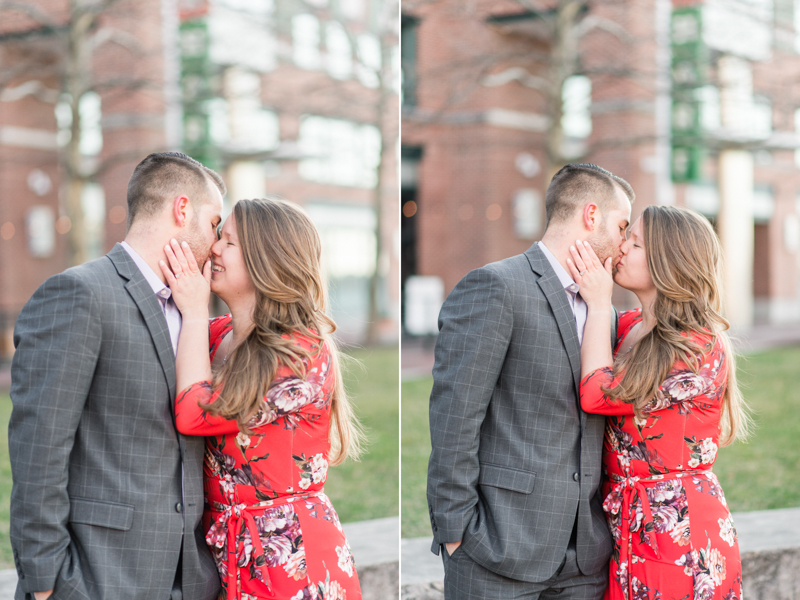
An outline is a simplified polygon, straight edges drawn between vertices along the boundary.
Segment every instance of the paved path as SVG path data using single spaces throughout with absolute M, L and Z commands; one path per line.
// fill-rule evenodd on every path
M 774 550 L 786 548 L 797 548 L 800 544 L 800 507 L 794 508 L 735 513 L 733 517 L 739 537 L 741 553 L 765 550 Z M 401 585 L 432 583 L 443 581 L 444 575 L 441 557 L 430 553 L 431 537 L 423 538 L 403 538 L 401 546 Z
M 399 561 L 399 517 L 386 518 L 342 524 L 356 562 L 359 568 L 395 562 Z M 0 600 L 13 600 L 17 579 L 16 570 L 0 570 Z

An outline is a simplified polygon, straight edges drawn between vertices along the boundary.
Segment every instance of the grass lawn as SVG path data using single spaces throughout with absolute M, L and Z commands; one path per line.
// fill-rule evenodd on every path
M 399 464 L 398 452 L 399 430 L 398 381 L 399 383 L 398 352 L 396 348 L 367 348 L 350 353 L 363 364 L 363 369 L 356 364 L 351 364 L 345 375 L 348 390 L 355 404 L 357 413 L 365 426 L 369 440 L 365 454 L 359 463 L 349 461 L 330 469 L 326 489 L 342 521 L 347 522 L 398 515 L 398 485 Z M 0 568 L 14 568 L 9 538 L 9 502 L 12 483 L 8 451 L 7 426 L 11 411 L 11 401 L 6 393 L 0 391 Z
M 368 438 L 366 453 L 359 462 L 347 461 L 343 464 L 330 469 L 325 489 L 342 521 L 346 522 L 393 516 L 398 515 L 399 483 L 399 354 L 396 348 L 370 348 L 350 353 L 363 364 L 364 370 L 356 364 L 346 365 L 346 383 L 348 391 L 355 403 L 357 414 L 365 426 Z
M 738 442 L 719 451 L 714 470 L 719 478 L 731 511 L 746 511 L 800 506 L 800 426 L 800 346 L 751 355 L 739 360 L 739 380 L 748 403 L 755 413 L 756 429 L 748 443 Z M 431 535 L 425 494 L 427 462 L 430 450 L 428 427 L 428 399 L 433 380 L 431 378 L 402 382 L 402 537 L 418 537 Z

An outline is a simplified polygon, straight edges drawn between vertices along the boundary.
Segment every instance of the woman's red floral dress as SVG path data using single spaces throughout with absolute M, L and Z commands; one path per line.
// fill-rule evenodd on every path
M 289 368 L 281 367 L 257 413 L 249 423 L 252 435 L 241 434 L 236 422 L 206 414 L 198 407 L 198 402 L 207 403 L 213 400 L 210 382 L 199 382 L 182 391 L 176 402 L 177 428 L 184 434 L 208 436 L 204 468 L 206 508 L 204 518 L 208 542 L 217 563 L 222 583 L 221 599 L 360 600 L 361 593 L 352 555 L 336 513 L 323 491 L 328 468 L 330 408 L 333 385 L 329 349 L 315 340 L 297 334 L 295 342 L 312 351 L 313 361 L 308 366 L 306 379 L 299 379 Z M 212 360 L 219 343 L 231 328 L 231 316 L 227 315 L 210 321 Z
M 604 598 L 615 600 L 741 599 L 741 564 L 736 530 L 722 490 L 712 468 L 718 449 L 721 403 L 727 380 L 727 360 L 721 344 L 710 335 L 694 338 L 706 350 L 700 358 L 700 369 L 696 375 L 684 362 L 677 362 L 661 385 L 657 394 L 643 410 L 643 421 L 635 416 L 631 405 L 608 398 L 600 388 L 613 386 L 611 368 L 597 369 L 585 377 L 581 385 L 581 404 L 585 411 L 608 415 L 604 447 L 604 506 L 615 545 L 610 566 L 610 582 Z M 621 313 L 618 346 L 634 325 L 641 320 L 641 310 Z

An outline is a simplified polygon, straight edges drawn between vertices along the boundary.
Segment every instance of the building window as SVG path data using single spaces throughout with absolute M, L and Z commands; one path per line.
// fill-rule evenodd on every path
M 352 50 L 349 38 L 341 23 L 334 21 L 329 21 L 326 25 L 326 65 L 328 73 L 335 79 L 345 80 L 351 77 L 353 71 L 352 56 Z
M 415 106 L 417 103 L 417 28 L 420 21 L 416 18 L 403 15 L 401 19 L 401 56 L 400 60 L 401 64 L 401 104 L 407 106 Z
M 377 88 L 379 85 L 379 75 L 382 63 L 381 50 L 379 39 L 375 36 L 370 34 L 360 34 L 357 39 L 358 58 L 357 75 L 360 82 L 365 86 L 371 88 Z
M 368 188 L 374 187 L 377 182 L 377 168 L 380 158 L 380 133 L 376 127 L 337 119 L 332 119 L 316 116 L 305 116 L 301 122 L 299 134 L 299 141 L 302 148 L 310 157 L 299 161 L 298 169 L 300 176 L 307 180 L 345 186 Z
M 567 78 L 564 82 L 562 89 L 562 100 L 563 104 L 561 124 L 565 135 L 572 138 L 583 139 L 588 138 L 592 130 L 592 121 L 590 112 L 592 84 L 588 76 L 576 75 Z
M 301 68 L 311 70 L 318 69 L 321 65 L 320 42 L 320 27 L 319 22 L 313 15 L 307 14 L 300 14 L 293 16 L 292 21 L 293 59 L 296 65 Z
M 273 6 L 271 2 L 245 2 L 241 0 L 234 2 L 227 0 L 224 4 L 213 2 L 207 19 L 210 39 L 210 57 L 214 63 L 222 65 L 235 65 L 261 72 L 269 71 L 277 67 L 277 46 L 274 34 L 271 30 Z
M 795 110 L 794 115 L 795 131 L 797 136 L 800 136 L 800 108 Z M 800 148 L 795 151 L 795 163 L 798 168 L 800 168 Z M 797 206 L 800 210 L 800 201 Z
M 341 335 L 345 341 L 353 342 L 362 340 L 369 317 L 369 284 L 376 267 L 376 218 L 372 207 L 339 205 L 323 201 L 313 201 L 303 206 L 319 230 L 322 247 L 323 266 L 330 283 L 330 307 L 331 313 L 338 326 L 337 335 Z M 378 305 L 386 306 L 388 300 L 385 296 L 385 286 L 382 286 Z
M 355 21 L 361 20 L 364 15 L 364 0 L 338 0 L 338 6 L 341 16 L 347 19 Z

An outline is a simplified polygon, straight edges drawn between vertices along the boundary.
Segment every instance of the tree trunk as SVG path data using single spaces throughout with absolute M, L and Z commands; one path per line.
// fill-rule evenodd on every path
M 546 147 L 548 162 L 547 172 L 549 176 L 546 185 L 555 173 L 568 162 L 564 155 L 564 134 L 561 121 L 563 114 L 563 87 L 566 80 L 577 73 L 579 60 L 578 47 L 579 41 L 575 32 L 575 27 L 581 11 L 586 4 L 586 0 L 560 0 L 557 6 L 553 32 L 553 47 L 549 78 L 550 84 L 548 103 L 548 113 L 551 121 L 546 140 Z
M 64 150 L 65 183 L 64 188 L 64 208 L 71 223 L 71 227 L 68 234 L 71 264 L 81 264 L 87 260 L 88 253 L 82 197 L 87 180 L 83 156 L 80 151 L 82 128 L 80 109 L 81 98 L 90 88 L 92 65 L 92 56 L 89 44 L 89 33 L 95 24 L 96 16 L 85 8 L 86 0 L 72 0 L 65 70 L 64 90 L 68 96 L 72 115 L 71 136 Z
M 369 291 L 369 310 L 368 323 L 365 338 L 365 345 L 373 345 L 379 342 L 378 326 L 379 322 L 378 297 L 381 276 L 380 272 L 384 249 L 382 238 L 383 208 L 384 201 L 383 184 L 383 168 L 386 163 L 384 159 L 384 154 L 390 145 L 385 142 L 386 132 L 384 113 L 388 98 L 391 91 L 391 70 L 387 67 L 389 63 L 388 56 L 389 49 L 385 40 L 385 36 L 381 35 L 381 65 L 379 77 L 379 96 L 376 108 L 378 129 L 380 133 L 379 160 L 377 167 L 377 179 L 373 194 L 373 205 L 376 219 L 375 224 L 375 237 L 376 241 L 374 270 L 370 278 Z

